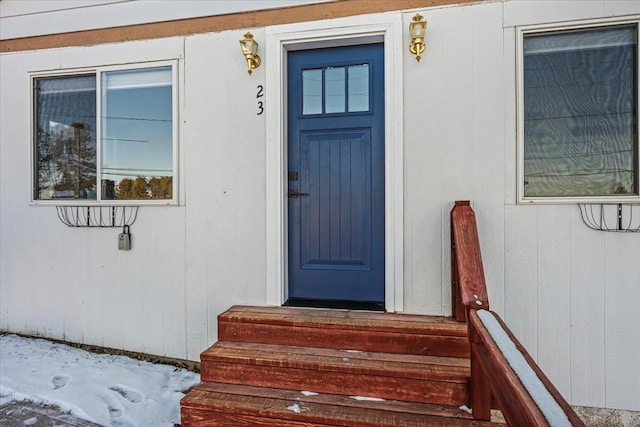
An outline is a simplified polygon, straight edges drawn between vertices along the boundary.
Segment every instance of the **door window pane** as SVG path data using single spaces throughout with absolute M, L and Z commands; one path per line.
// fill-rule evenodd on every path
M 325 78 L 324 82 L 325 90 L 325 113 L 341 113 L 345 112 L 345 67 L 329 67 L 325 69 Z
M 102 149 L 101 154 L 103 199 L 139 200 L 150 199 L 172 199 L 173 165 L 173 132 L 172 89 L 171 66 L 146 69 L 108 72 L 103 73 L 102 86 Z
M 310 69 L 302 71 L 303 104 L 303 115 L 322 114 L 322 69 Z
M 369 65 L 367 64 L 348 66 L 348 106 L 349 112 L 360 112 L 369 110 Z
M 638 81 L 637 58 L 637 31 L 635 26 L 619 27 L 524 35 L 524 195 L 532 197 L 628 195 L 638 194 L 638 143 L 637 102 Z
M 41 78 L 35 79 L 35 121 L 34 125 L 35 143 L 35 200 L 56 199 L 96 199 L 96 81 L 95 74 L 66 77 Z

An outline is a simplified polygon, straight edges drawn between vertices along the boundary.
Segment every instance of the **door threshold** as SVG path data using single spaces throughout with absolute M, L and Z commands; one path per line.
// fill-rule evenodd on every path
M 385 312 L 385 302 L 356 301 L 344 300 L 318 299 L 304 298 L 290 298 L 282 305 L 285 306 L 292 307 L 315 308 L 341 309 L 354 310 L 370 311 Z

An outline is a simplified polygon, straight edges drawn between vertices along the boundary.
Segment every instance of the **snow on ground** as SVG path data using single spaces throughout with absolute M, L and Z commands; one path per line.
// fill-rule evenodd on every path
M 105 426 L 122 427 L 152 427 L 172 426 L 179 421 L 179 402 L 185 391 L 199 382 L 199 374 L 172 366 L 141 361 L 123 356 L 92 353 L 62 344 L 40 339 L 25 338 L 14 335 L 0 336 L 0 405 L 15 400 L 56 406 L 76 416 Z

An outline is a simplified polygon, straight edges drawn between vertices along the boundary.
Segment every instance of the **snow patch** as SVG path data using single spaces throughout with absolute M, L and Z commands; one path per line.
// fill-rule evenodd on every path
M 505 357 L 511 367 L 515 372 L 552 427 L 571 427 L 571 423 L 562 409 L 551 395 L 544 385 L 504 330 L 493 314 L 486 310 L 477 311 L 478 316 Z
M 301 406 L 296 403 L 287 407 L 287 410 L 297 413 L 307 412 L 310 410 L 309 408 L 304 406 L 304 405 Z
M 380 402 L 385 401 L 385 399 L 373 397 L 357 396 L 350 396 L 350 398 L 359 401 L 371 401 Z
M 30 426 L 35 424 L 38 422 L 38 418 L 37 417 L 33 417 L 23 421 L 23 424 L 27 426 Z
M 472 414 L 472 409 L 465 405 L 462 406 L 460 406 L 459 409 L 469 413 L 470 414 Z
M 184 391 L 198 384 L 200 375 L 169 365 L 155 364 L 120 356 L 92 353 L 62 344 L 53 343 L 48 340 L 19 337 L 15 335 L 5 335 L 0 337 L 0 405 L 15 401 L 27 401 L 42 405 L 54 406 L 79 418 L 102 425 L 117 427 L 171 427 L 180 422 L 179 403 Z
M 301 395 L 302 394 L 306 396 L 315 396 L 319 395 L 319 393 L 308 391 L 301 391 Z
M 132 403 L 138 403 L 142 402 L 145 398 L 144 394 L 137 390 L 121 385 L 117 384 L 112 386 L 108 387 L 108 389 L 117 393 Z
M 298 404 L 294 404 L 287 407 L 288 410 L 297 413 L 301 413 L 301 409 L 299 405 Z
M 51 380 L 52 383 L 55 391 L 56 390 L 62 388 L 66 386 L 70 378 L 69 376 L 65 375 L 55 375 Z

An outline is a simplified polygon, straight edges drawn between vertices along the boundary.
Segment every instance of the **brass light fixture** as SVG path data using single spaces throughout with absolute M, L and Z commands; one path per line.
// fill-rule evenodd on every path
M 254 40 L 253 36 L 249 31 L 244 35 L 244 39 L 240 40 L 240 44 L 242 52 L 246 59 L 247 63 L 248 70 L 248 74 L 251 75 L 253 69 L 258 68 L 261 62 L 260 56 L 257 55 L 258 43 Z
M 420 14 L 416 14 L 412 19 L 409 25 L 410 32 L 411 36 L 411 42 L 409 48 L 410 52 L 416 55 L 416 60 L 419 62 L 421 58 L 421 55 L 425 48 L 425 44 L 424 39 L 426 31 L 427 23 L 424 19 Z

